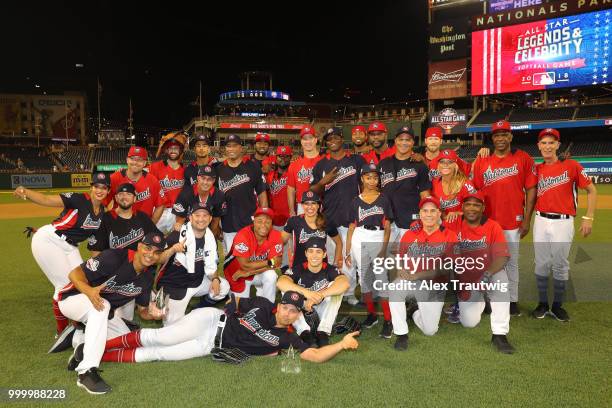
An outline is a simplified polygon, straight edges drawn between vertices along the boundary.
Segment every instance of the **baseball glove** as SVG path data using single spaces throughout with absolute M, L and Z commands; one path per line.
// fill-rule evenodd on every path
M 181 145 L 183 152 L 187 141 L 187 136 L 182 132 L 171 132 L 162 137 L 160 141 L 156 155 L 157 159 L 165 148 L 165 144 L 171 140 L 175 141 Z
M 218 362 L 222 362 L 232 364 L 240 364 L 246 362 L 251 356 L 236 348 L 229 349 L 223 348 L 218 348 L 216 347 L 211 350 L 212 360 Z
M 303 315 L 306 322 L 310 328 L 310 332 L 315 334 L 317 330 L 320 322 L 320 318 L 316 310 L 313 309 L 312 311 L 308 312 L 307 311 L 303 312 Z
M 32 235 L 37 232 L 37 228 L 28 226 L 26 226 L 23 232 L 26 236 L 26 238 L 31 238 Z
M 345 334 L 361 330 L 361 324 L 351 316 L 347 316 L 338 322 L 333 326 L 333 332 L 336 334 Z

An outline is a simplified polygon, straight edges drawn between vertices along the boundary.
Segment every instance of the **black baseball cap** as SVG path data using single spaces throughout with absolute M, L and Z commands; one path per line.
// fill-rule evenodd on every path
M 312 202 L 321 203 L 321 199 L 319 195 L 316 193 L 312 191 L 305 191 L 302 195 L 301 199 L 301 203 L 308 202 Z
M 295 291 L 288 291 L 283 294 L 283 295 L 280 302 L 282 304 L 290 304 L 295 306 L 299 311 L 303 310 L 304 306 L 304 299 L 305 299 L 303 295 Z
M 226 139 L 225 141 L 225 145 L 229 144 L 230 143 L 236 143 L 241 145 L 243 144 L 242 140 L 239 135 L 234 134 L 230 134 Z
M 216 178 L 216 174 L 212 167 L 208 165 L 203 165 L 205 166 L 200 166 L 198 169 L 198 176 L 207 176 L 209 177 Z
M 414 131 L 412 128 L 412 127 L 407 126 L 403 126 L 396 131 L 395 138 L 396 138 L 403 134 L 407 134 L 411 136 L 413 139 L 415 136 Z
M 326 251 L 326 239 L 318 238 L 314 237 L 309 239 L 308 239 L 305 245 L 305 249 L 314 248 L 318 248 L 324 250 L 322 251 Z
M 198 202 L 191 207 L 190 214 L 192 214 L 196 212 L 196 211 L 203 210 L 207 211 L 208 213 L 212 215 L 212 210 L 206 203 Z
M 342 139 L 343 135 L 343 131 L 341 127 L 333 127 L 328 129 L 323 137 L 323 140 L 327 140 L 330 136 L 335 135 L 340 136 Z
M 134 185 L 130 183 L 122 183 L 117 189 L 116 194 L 122 192 L 126 192 L 130 193 L 134 195 L 136 194 L 136 190 Z
M 200 133 L 200 134 L 195 135 L 191 140 L 192 145 L 194 145 L 198 142 L 200 141 L 204 142 L 208 145 L 210 145 L 212 144 L 212 140 L 210 136 L 205 134 Z
M 362 175 L 373 172 L 379 173 L 379 169 L 377 165 L 373 163 L 367 163 L 363 165 L 362 165 L 360 174 Z
M 144 237 L 141 242 L 146 245 L 154 246 L 155 247 L 161 250 L 165 249 L 166 245 L 166 241 L 165 238 L 161 232 L 148 232 Z
M 110 187 L 110 177 L 108 176 L 103 172 L 95 172 L 92 174 L 92 178 L 91 185 L 97 184 L 101 184 Z

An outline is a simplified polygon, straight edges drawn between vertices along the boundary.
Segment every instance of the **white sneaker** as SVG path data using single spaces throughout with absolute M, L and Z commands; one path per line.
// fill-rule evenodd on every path
M 359 301 L 354 295 L 350 295 L 350 296 L 345 297 L 346 302 L 350 305 L 353 306 L 357 305 L 359 302 Z

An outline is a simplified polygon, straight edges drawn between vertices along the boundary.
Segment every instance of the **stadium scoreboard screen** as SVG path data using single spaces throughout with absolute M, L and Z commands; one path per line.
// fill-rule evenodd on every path
M 289 94 L 277 91 L 259 90 L 240 90 L 238 91 L 233 91 L 224 93 L 219 96 L 220 101 L 242 99 L 257 99 L 280 100 L 289 101 L 290 99 Z
M 607 10 L 588 13 L 478 31 L 472 33 L 472 53 L 471 92 L 473 96 L 526 91 L 605 84 L 609 83 L 611 29 L 612 12 Z

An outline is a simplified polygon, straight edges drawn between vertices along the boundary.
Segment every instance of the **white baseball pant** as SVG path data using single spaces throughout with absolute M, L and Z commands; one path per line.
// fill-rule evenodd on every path
M 485 291 L 490 301 L 491 309 L 490 321 L 491 329 L 493 335 L 507 335 L 509 331 L 510 320 L 509 303 L 509 293 L 496 290 Z M 470 298 L 466 301 L 459 301 L 460 315 L 460 322 L 465 327 L 472 328 L 478 325 L 485 307 L 483 292 L 479 291 L 472 291 Z M 493 275 L 490 282 L 498 282 L 501 284 L 508 283 L 508 279 L 506 271 L 502 270 Z
M 140 333 L 140 341 L 143 347 L 138 347 L 135 352 L 135 362 L 162 361 L 173 361 L 184 360 L 208 355 L 213 348 L 219 319 L 224 311 L 214 308 L 201 308 L 194 310 L 179 319 L 172 324 L 159 329 L 142 329 Z
M 58 292 L 65 286 L 70 283 L 68 276 L 71 271 L 78 266 L 83 263 L 79 248 L 72 245 L 61 239 L 55 232 L 55 228 L 51 224 L 40 227 L 32 237 L 31 249 L 35 260 L 54 287 L 53 299 L 57 300 Z
M 533 238 L 535 253 L 535 274 L 539 276 L 548 277 L 552 269 L 554 279 L 564 281 L 569 280 L 569 262 L 568 258 L 574 235 L 574 216 L 567 219 L 549 219 L 536 214 L 533 229 Z
M 282 261 L 281 265 L 282 267 L 289 266 L 289 262 L 288 253 L 289 247 L 291 244 L 291 238 L 283 247 Z M 282 233 L 284 230 L 284 226 L 273 226 L 274 229 Z
M 354 268 L 359 277 L 359 283 L 361 287 L 361 293 L 371 293 L 373 289 L 374 280 L 378 280 L 386 284 L 388 281 L 386 269 L 382 274 L 375 275 L 373 271 L 373 263 L 381 251 L 384 237 L 384 230 L 368 230 L 361 227 L 356 227 L 352 235 L 351 252 L 351 256 Z
M 164 235 L 166 235 L 173 231 L 173 228 L 176 221 L 176 216 L 172 212 L 172 208 L 165 208 L 165 209 L 157 223 L 156 226 Z
M 387 254 L 392 255 L 399 250 L 399 245 L 400 241 L 403 236 L 409 229 L 399 228 L 395 223 L 391 223 L 391 229 Z
M 405 301 L 410 298 L 416 299 L 418 306 L 418 310 L 413 313 L 412 318 L 416 326 L 427 336 L 434 336 L 438 330 L 440 318 L 444 304 L 445 290 L 416 290 L 412 291 L 406 290 L 397 290 L 389 293 L 389 305 L 392 317 L 393 331 L 395 335 L 405 335 L 409 331 L 408 327 Z M 413 281 L 416 288 L 420 288 L 421 280 Z M 394 282 L 399 282 L 402 280 L 397 280 Z
M 103 298 L 104 308 L 100 311 L 96 310 L 87 296 L 83 294 L 76 294 L 58 302 L 61 313 L 74 321 L 78 321 L 86 324 L 84 335 L 84 340 L 83 359 L 75 370 L 81 374 L 93 367 L 98 367 L 104 352 L 106 340 L 129 333 L 129 329 L 120 316 L 115 315 L 112 319 L 108 319 L 110 308 L 109 302 Z
M 342 300 L 342 295 L 335 295 L 333 296 L 329 296 L 325 298 L 318 304 L 313 306 L 319 316 L 320 322 L 317 331 L 324 332 L 330 334 L 338 313 Z M 294 328 L 299 336 L 304 330 L 310 330 L 310 328 L 306 322 L 302 313 L 299 317 L 293 324 Z
M 192 297 L 198 297 L 208 295 L 213 300 L 221 300 L 229 293 L 230 289 L 229 282 L 225 279 L 219 276 L 220 282 L 220 290 L 218 295 L 213 295 L 211 289 L 212 282 L 210 278 L 204 275 L 202 282 L 198 287 L 186 289 L 185 297 L 179 300 L 169 299 L 168 304 L 168 309 L 163 320 L 163 325 L 167 326 L 172 324 L 184 316 L 187 307 Z
M 254 276 L 253 280 L 245 280 L 245 289 L 241 292 L 231 292 L 237 297 L 242 298 L 246 298 L 250 297 L 250 292 L 251 286 L 256 286 L 256 295 L 265 297 L 273 303 L 275 303 L 276 293 L 276 284 L 278 276 L 275 270 L 268 270 Z
M 223 232 L 223 242 L 225 254 L 226 258 L 228 256 L 232 246 L 233 242 L 234 239 L 237 233 L 238 232 Z
M 130 321 L 134 320 L 135 300 L 133 300 L 120 307 L 115 309 L 114 314 L 115 315 Z
M 510 299 L 510 302 L 518 302 L 519 272 L 518 264 L 519 252 L 520 232 L 518 228 L 513 230 L 503 230 L 504 235 L 507 242 L 508 249 L 510 253 L 510 257 L 505 267 L 507 274 Z
M 349 268 L 344 261 L 342 269 L 342 272 L 348 277 L 350 285 L 349 289 L 345 292 L 344 297 L 354 296 L 355 289 L 357 285 L 357 278 L 354 266 Z M 326 250 L 329 262 L 333 264 L 335 261 L 335 252 L 336 246 L 333 240 L 328 236 L 326 243 Z M 346 246 L 346 240 L 348 231 L 348 227 L 344 227 L 340 226 L 342 227 L 337 227 L 338 232 L 343 244 L 343 250 Z

